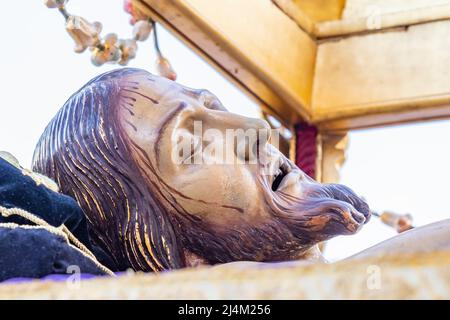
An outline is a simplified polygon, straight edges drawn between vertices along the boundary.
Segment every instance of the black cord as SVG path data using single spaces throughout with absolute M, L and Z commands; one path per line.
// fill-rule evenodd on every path
M 69 17 L 69 15 L 65 8 L 63 7 L 59 8 L 58 7 L 59 12 L 63 15 L 64 19 L 67 21 Z
M 154 42 L 154 46 L 156 51 L 159 56 L 162 56 L 161 51 L 159 45 L 159 43 L 157 33 L 156 24 L 153 20 L 152 22 L 153 30 Z

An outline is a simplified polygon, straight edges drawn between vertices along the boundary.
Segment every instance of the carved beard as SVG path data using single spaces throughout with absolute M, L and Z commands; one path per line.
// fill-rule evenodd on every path
M 264 222 L 255 225 L 243 224 L 233 229 L 204 221 L 197 217 L 179 217 L 182 228 L 182 243 L 185 248 L 203 259 L 209 264 L 214 264 L 238 261 L 258 261 L 262 262 L 295 260 L 315 244 L 338 235 L 352 234 L 357 232 L 363 224 L 370 219 L 370 211 L 368 205 L 348 188 L 342 185 L 334 184 L 325 185 L 315 184 L 308 189 L 306 198 L 302 199 L 280 193 L 280 197 L 273 197 L 271 206 L 272 216 Z
M 337 184 L 322 184 L 314 183 L 305 189 L 305 199 L 297 198 L 281 193 L 280 199 L 275 199 L 275 214 L 291 231 L 297 238 L 301 239 L 303 243 L 312 245 L 318 242 L 326 240 L 338 235 L 347 235 L 356 233 L 363 225 L 369 221 L 371 215 L 369 207 L 366 202 L 359 197 L 349 188 L 343 185 Z

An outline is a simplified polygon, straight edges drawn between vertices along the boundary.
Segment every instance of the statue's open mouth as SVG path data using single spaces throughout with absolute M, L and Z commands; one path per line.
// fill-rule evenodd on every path
M 287 164 L 288 163 L 283 162 L 276 172 L 273 179 L 272 185 L 271 187 L 273 191 L 277 191 L 282 183 L 289 173 L 290 173 L 291 169 Z
M 370 218 L 370 210 L 366 202 L 349 188 L 343 185 L 337 184 L 324 184 L 318 183 L 304 173 L 286 158 L 282 156 L 272 163 L 272 172 L 267 177 L 274 201 L 273 203 L 280 213 L 280 216 L 288 217 L 292 227 L 295 223 L 292 221 L 298 221 L 298 225 L 303 227 L 298 233 L 304 234 L 305 230 L 317 232 L 321 230 L 320 237 L 326 235 L 331 236 L 345 234 L 352 234 L 358 231 Z

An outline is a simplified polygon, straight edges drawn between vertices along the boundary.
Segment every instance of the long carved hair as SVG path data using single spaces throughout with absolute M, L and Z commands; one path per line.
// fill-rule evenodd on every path
M 137 163 L 136 157 L 145 158 L 145 154 L 137 148 L 133 148 L 133 143 L 125 132 L 118 117 L 121 104 L 119 79 L 123 85 L 123 77 L 130 73 L 143 72 L 140 70 L 127 68 L 113 71 L 96 77 L 71 96 L 46 128 L 36 147 L 33 159 L 33 169 L 54 179 L 61 188 L 61 192 L 74 197 L 85 212 L 91 229 L 90 233 L 95 243 L 111 254 L 119 270 L 124 270 L 131 267 L 135 270 L 153 271 L 185 267 L 184 257 L 166 208 L 159 201 L 160 192 L 154 181 L 143 175 Z

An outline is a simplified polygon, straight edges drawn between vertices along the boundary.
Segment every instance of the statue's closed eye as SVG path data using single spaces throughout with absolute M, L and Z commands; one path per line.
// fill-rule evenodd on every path
M 195 159 L 194 157 L 202 150 L 202 144 L 201 137 L 197 136 L 193 134 L 193 130 L 191 131 L 185 128 L 177 130 L 176 138 L 176 142 L 174 145 L 177 155 L 176 163 L 181 164 L 193 164 Z

